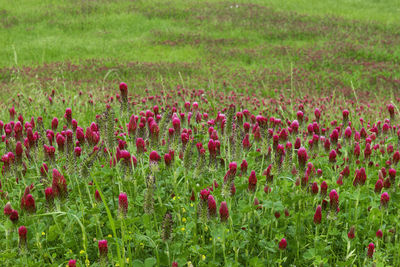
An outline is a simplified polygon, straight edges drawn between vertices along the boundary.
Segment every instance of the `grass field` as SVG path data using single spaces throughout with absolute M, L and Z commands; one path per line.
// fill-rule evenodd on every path
M 381 91 L 391 91 L 399 88 L 400 72 L 398 67 L 400 56 L 399 1 L 293 1 L 235 1 L 151 1 L 3 1 L 0 6 L 0 77 L 1 91 L 11 91 L 14 86 L 49 88 L 60 86 L 60 80 L 85 90 L 108 86 L 116 80 L 124 80 L 133 84 L 137 89 L 170 87 L 179 84 L 189 87 L 219 89 L 224 82 L 229 89 L 259 91 L 273 95 L 273 90 L 335 90 L 349 96 L 354 94 L 352 89 L 374 93 Z

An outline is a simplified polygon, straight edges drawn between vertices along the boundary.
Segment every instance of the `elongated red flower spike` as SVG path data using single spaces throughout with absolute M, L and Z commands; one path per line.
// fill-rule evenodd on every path
M 119 210 L 123 216 L 126 216 L 128 209 L 128 203 L 127 194 L 125 193 L 120 193 L 119 198 Z
M 228 204 L 224 201 L 222 201 L 220 207 L 219 212 L 221 221 L 224 222 L 228 220 L 229 216 L 229 211 L 227 205 Z
M 367 256 L 370 258 L 372 258 L 375 251 L 375 247 L 373 243 L 370 243 L 368 246 Z

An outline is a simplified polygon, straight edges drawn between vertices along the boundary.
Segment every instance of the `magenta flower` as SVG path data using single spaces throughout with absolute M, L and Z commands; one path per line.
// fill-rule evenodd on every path
M 338 207 L 339 203 L 339 196 L 335 189 L 334 189 L 330 192 L 329 196 L 330 200 L 330 204 L 331 210 L 332 210 L 336 211 Z
M 150 162 L 154 162 L 154 163 L 158 162 L 161 158 L 157 151 L 153 151 L 150 153 L 149 160 L 150 158 Z
M 46 202 L 50 205 L 52 205 L 54 201 L 54 197 L 53 188 L 51 187 L 49 187 L 45 189 L 45 194 Z
M 367 256 L 370 258 L 372 258 L 375 250 L 375 247 L 373 243 L 370 243 L 368 246 Z
M 320 188 L 321 186 L 321 196 L 325 197 L 327 193 L 328 186 L 326 182 L 327 181 L 324 181 L 322 182 Z
M 375 185 L 375 193 L 380 193 L 383 187 L 383 181 L 380 179 L 378 179 Z
M 98 247 L 100 255 L 101 258 L 105 258 L 107 257 L 108 249 L 108 244 L 107 240 L 99 240 L 98 243 Z
M 12 210 L 9 217 L 12 222 L 14 223 L 18 222 L 19 216 L 18 212 L 16 210 Z
M 4 215 L 9 216 L 10 216 L 12 211 L 12 207 L 10 202 L 7 202 L 7 203 L 4 208 Z
M 216 202 L 213 196 L 211 195 L 209 195 L 208 198 L 208 212 L 210 217 L 215 217 L 217 213 L 217 209 Z
M 120 193 L 119 198 L 119 211 L 124 215 L 122 216 L 126 216 L 126 215 L 128 208 L 128 203 L 127 194 L 125 193 Z
M 383 192 L 385 193 L 382 193 L 381 198 L 381 204 L 383 207 L 387 207 L 388 203 L 390 199 L 390 197 L 388 193 L 387 192 Z
M 201 190 L 200 194 L 200 198 L 204 201 L 208 201 L 208 196 L 209 198 L 210 193 L 209 189 L 205 189 Z
M 319 204 L 315 212 L 314 217 L 314 223 L 316 224 L 320 224 L 322 219 L 322 209 L 320 205 Z
M 279 243 L 279 249 L 284 250 L 285 250 L 287 246 L 287 242 L 285 238 L 282 238 L 280 242 Z
M 20 246 L 21 247 L 25 247 L 26 245 L 27 232 L 27 228 L 24 226 L 20 226 L 18 229 L 19 238 Z
M 379 238 L 382 238 L 383 234 L 382 230 L 380 229 L 376 232 L 376 236 Z
M 331 150 L 331 152 L 329 154 L 329 162 L 334 163 L 336 162 L 336 157 L 337 155 L 336 150 Z
M 305 168 L 307 160 L 307 152 L 305 148 L 304 147 L 300 147 L 298 150 L 298 160 L 300 168 L 303 169 Z
M 76 262 L 78 262 L 74 259 L 70 259 L 72 260 L 69 260 L 68 265 L 68 267 L 76 267 Z
M 257 180 L 256 175 L 254 170 L 252 170 L 250 175 L 249 178 L 248 183 L 249 181 L 248 187 L 249 191 L 254 192 L 255 192 L 256 187 L 257 183 Z
M 121 95 L 121 96 L 126 97 L 128 93 L 128 88 L 126 83 L 122 82 L 121 82 L 119 86 L 120 91 Z
M 311 191 L 313 195 L 318 194 L 319 188 L 317 183 L 315 182 L 314 181 L 311 187 Z
M 222 203 L 221 201 L 220 210 L 219 208 L 220 218 L 222 222 L 224 222 L 228 220 L 229 216 L 229 211 L 227 205 L 227 204 L 224 200 Z

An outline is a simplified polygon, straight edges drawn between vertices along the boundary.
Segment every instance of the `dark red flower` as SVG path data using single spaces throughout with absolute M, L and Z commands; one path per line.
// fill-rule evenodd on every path
M 250 175 L 249 178 L 248 183 L 249 181 L 248 188 L 251 192 L 255 192 L 256 187 L 257 183 L 257 180 L 256 175 L 254 170 L 252 170 Z
M 382 193 L 381 198 L 381 204 L 383 207 L 387 207 L 388 203 L 390 199 L 390 197 L 388 193 L 387 192 L 383 192 L 385 193 Z
M 121 212 L 123 216 L 127 216 L 126 215 L 128 208 L 128 203 L 127 194 L 125 193 L 120 193 L 119 198 L 119 211 Z
M 68 267 L 76 267 L 76 262 L 78 262 L 74 259 L 70 259 L 72 260 L 69 260 L 68 265 Z
M 372 243 L 371 242 L 368 246 L 367 256 L 370 258 L 372 258 L 375 250 L 374 244 Z
M 286 249 L 287 245 L 287 242 L 285 238 L 282 238 L 280 242 L 279 243 L 279 249 L 283 250 Z
M 349 231 L 348 234 L 348 238 L 350 239 L 354 239 L 355 235 L 355 228 L 356 227 L 352 226 Z
M 376 236 L 379 238 L 382 238 L 383 234 L 382 230 L 380 229 L 376 232 Z
M 209 195 L 208 198 L 208 212 L 210 217 L 215 217 L 217 215 L 217 211 L 216 208 L 217 210 L 216 202 L 213 196 L 211 195 Z
M 227 221 L 227 220 L 229 217 L 229 209 L 228 211 L 227 203 L 224 201 L 222 201 L 220 207 L 219 212 L 221 221 L 223 222 Z
M 12 211 L 12 207 L 10 202 L 7 202 L 4 208 L 4 215 L 9 216 L 10 216 Z
M 314 223 L 316 224 L 320 224 L 322 219 L 322 209 L 320 205 L 318 205 L 318 207 L 316 209 L 314 216 Z

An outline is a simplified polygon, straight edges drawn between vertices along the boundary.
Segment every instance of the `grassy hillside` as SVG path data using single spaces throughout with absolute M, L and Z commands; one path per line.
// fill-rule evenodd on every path
M 14 86 L 29 85 L 44 88 L 61 86 L 55 81 L 74 82 L 82 89 L 97 87 L 100 80 L 102 87 L 108 87 L 108 80 L 121 79 L 136 83 L 137 87 L 159 88 L 181 84 L 189 87 L 218 88 L 222 86 L 238 90 L 262 90 L 272 94 L 274 89 L 286 90 L 336 90 L 353 97 L 353 89 L 373 92 L 399 89 L 400 72 L 398 67 L 400 56 L 400 38 L 398 16 L 400 9 L 399 1 L 315 1 L 259 1 L 179 1 L 102 1 L 3 1 L 0 5 L 0 77 L 2 91 L 13 91 Z

